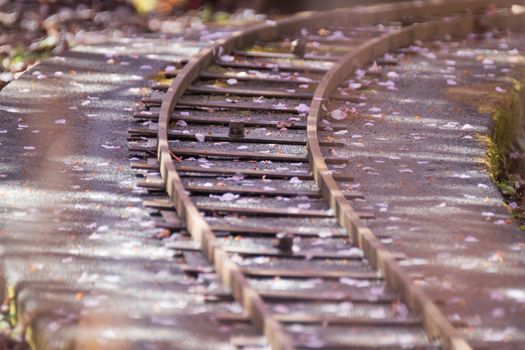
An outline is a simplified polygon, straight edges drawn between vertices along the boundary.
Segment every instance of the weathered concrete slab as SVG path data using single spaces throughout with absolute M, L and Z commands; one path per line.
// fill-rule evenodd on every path
M 479 108 L 490 102 L 491 96 L 507 94 L 512 85 L 511 75 L 523 77 L 524 36 L 482 41 L 470 40 L 459 43 L 438 43 L 429 51 L 422 50 L 420 55 L 405 57 L 397 67 L 384 67 L 385 74 L 370 92 L 363 93 L 369 100 L 356 107 L 355 117 L 351 121 L 348 134 L 343 137 L 348 147 L 338 152 L 352 160 L 347 172 L 355 176 L 355 183 L 347 186 L 364 192 L 366 200 L 355 205 L 359 209 L 374 209 L 378 218 L 367 223 L 375 233 L 393 237 L 382 241 L 393 251 L 406 253 L 410 259 L 401 263 L 410 271 L 423 273 L 425 278 L 419 282 L 438 301 L 450 320 L 461 327 L 474 343 L 484 343 L 489 348 L 516 349 L 525 347 L 525 236 L 514 223 L 486 169 L 486 146 L 482 138 L 490 133 L 492 121 L 489 113 L 480 113 Z
M 148 211 L 142 208 L 140 190 L 135 187 L 135 173 L 130 169 L 126 143 L 127 131 L 136 102 L 147 93 L 150 81 L 159 69 L 173 61 L 196 53 L 203 44 L 164 39 L 134 38 L 90 46 L 79 47 L 61 57 L 52 58 L 33 68 L 0 92 L 0 261 L 2 282 L 0 288 L 3 297 L 10 297 L 10 311 L 14 312 L 19 326 L 26 328 L 29 339 L 40 349 L 86 349 L 90 348 L 135 349 L 229 349 L 231 334 L 254 334 L 250 324 L 227 327 L 218 323 L 213 316 L 214 311 L 241 311 L 235 303 L 206 304 L 202 299 L 203 292 L 218 288 L 213 278 L 196 280 L 181 273 L 171 251 L 154 238 L 156 231 Z

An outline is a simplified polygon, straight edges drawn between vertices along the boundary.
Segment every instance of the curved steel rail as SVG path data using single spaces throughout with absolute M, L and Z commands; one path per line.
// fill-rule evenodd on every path
M 414 20 L 424 20 L 428 15 L 441 16 L 456 12 L 480 12 L 489 4 L 508 4 L 509 1 L 466 0 L 461 2 L 445 2 L 425 4 L 421 2 L 410 2 L 393 5 L 385 5 L 315 13 L 303 13 L 288 19 L 257 25 L 244 32 L 236 32 L 228 38 L 220 41 L 211 48 L 206 49 L 188 63 L 172 82 L 162 102 L 159 119 L 157 153 L 161 174 L 167 191 L 177 212 L 186 222 L 188 231 L 195 240 L 201 243 L 202 249 L 226 285 L 230 286 L 236 299 L 242 304 L 256 326 L 267 336 L 273 349 L 293 349 L 292 341 L 283 330 L 281 324 L 274 319 L 262 300 L 224 250 L 218 245 L 212 231 L 188 195 L 176 170 L 168 144 L 168 128 L 171 113 L 184 92 L 201 70 L 212 62 L 216 54 L 229 53 L 233 48 L 248 45 L 258 39 L 268 40 L 302 26 L 323 25 L 353 21 L 357 24 L 374 23 L 397 20 L 410 16 Z M 424 317 L 424 325 L 429 337 L 440 337 L 447 349 L 471 349 L 453 328 L 446 318 L 419 288 L 414 285 L 392 256 L 359 218 L 343 195 L 330 173 L 323 158 L 317 136 L 317 127 L 321 113 L 322 100 L 328 97 L 340 81 L 354 70 L 374 57 L 388 50 L 406 45 L 417 39 L 428 39 L 437 35 L 453 34 L 465 34 L 475 29 L 475 15 L 465 15 L 459 18 L 415 24 L 372 40 L 358 47 L 356 51 L 344 56 L 325 76 L 317 88 L 312 102 L 307 124 L 308 149 L 315 180 L 340 223 L 364 251 L 373 266 L 381 270 L 390 286 L 401 294 L 405 302 Z
M 382 272 L 390 286 L 401 293 L 404 301 L 417 313 L 422 315 L 425 328 L 430 337 L 439 337 L 443 339 L 447 348 L 456 349 L 470 349 L 468 345 L 434 304 L 424 293 L 421 288 L 410 282 L 410 278 L 397 262 L 393 255 L 386 249 L 357 215 L 333 178 L 324 160 L 318 140 L 318 125 L 323 114 L 322 110 L 323 100 L 328 98 L 335 89 L 342 81 L 363 64 L 384 53 L 410 44 L 415 40 L 425 40 L 442 37 L 447 34 L 464 35 L 475 30 L 475 17 L 470 15 L 450 19 L 446 21 L 440 20 L 419 24 L 415 24 L 395 32 L 386 34 L 362 45 L 353 52 L 342 58 L 324 77 L 318 86 L 314 96 L 307 122 L 307 130 L 310 159 L 315 179 L 339 222 L 351 236 L 353 241 L 364 251 L 371 264 Z
M 318 140 L 318 127 L 322 114 L 323 100 L 329 97 L 340 83 L 363 64 L 384 53 L 410 44 L 416 40 L 424 41 L 441 38 L 447 35 L 466 35 L 476 30 L 476 15 L 464 15 L 463 16 L 417 24 L 372 40 L 358 47 L 355 52 L 346 55 L 326 74 L 316 89 L 307 122 L 307 130 L 310 159 L 315 179 L 339 222 L 345 228 L 352 238 L 365 253 L 371 264 L 382 272 L 390 286 L 402 293 L 404 301 L 417 313 L 421 314 L 427 332 L 431 337 L 440 336 L 445 342 L 445 347 L 452 349 L 469 349 L 470 347 L 428 297 L 424 293 L 421 288 L 410 282 L 409 276 L 403 271 L 392 254 L 388 252 L 367 226 L 362 221 L 352 208 L 334 179 L 324 160 Z M 506 28 L 523 29 L 525 25 L 525 14 L 510 16 L 495 16 L 488 19 L 492 25 Z
M 308 142 L 310 159 L 315 179 L 322 192 L 324 197 L 334 212 L 340 224 L 345 228 L 352 238 L 365 253 L 371 264 L 382 272 L 390 286 L 401 293 L 405 302 L 417 313 L 422 315 L 425 328 L 430 337 L 440 336 L 444 341 L 446 348 L 455 349 L 469 349 L 470 347 L 433 303 L 417 285 L 411 283 L 410 279 L 397 262 L 394 256 L 388 251 L 363 222 L 355 212 L 332 176 L 324 160 L 318 140 L 318 126 L 321 121 L 323 100 L 327 99 L 335 90 L 340 83 L 363 64 L 384 53 L 408 45 L 416 40 L 425 41 L 442 38 L 448 35 L 463 36 L 476 31 L 477 16 L 469 14 L 461 16 L 412 25 L 408 27 L 372 40 L 364 44 L 345 56 L 325 75 L 315 91 L 308 118 L 307 125 Z M 496 15 L 486 19 L 492 25 L 500 28 L 517 29 L 525 30 L 525 14 L 517 15 Z

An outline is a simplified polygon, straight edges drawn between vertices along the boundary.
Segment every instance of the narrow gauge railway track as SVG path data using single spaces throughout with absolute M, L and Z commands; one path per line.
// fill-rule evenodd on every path
M 327 117 L 326 104 L 331 98 L 351 104 L 361 102 L 358 91 L 348 90 L 347 76 L 386 52 L 406 46 L 416 40 L 427 40 L 475 32 L 484 23 L 512 26 L 523 22 L 523 16 L 511 15 L 509 1 L 463 1 L 436 5 L 423 5 L 419 2 L 303 14 L 284 20 L 259 25 L 221 41 L 176 71 L 164 72 L 171 83 L 154 85 L 156 93 L 142 101 L 147 108 L 135 114 L 137 120 L 147 122 L 148 128 L 131 128 L 132 152 L 143 154 L 145 160 L 133 166 L 152 171 L 141 185 L 153 191 L 167 191 L 170 200 L 152 200 L 146 204 L 162 211 L 171 229 L 184 229 L 188 234 L 170 242 L 171 247 L 181 253 L 202 252 L 226 286 L 230 287 L 234 297 L 244 308 L 244 314 L 225 314 L 220 317 L 223 322 L 251 322 L 262 332 L 273 349 L 471 349 L 470 345 L 396 262 L 404 257 L 386 251 L 363 220 L 373 218 L 373 213 L 358 211 L 361 193 L 340 190 L 336 181 L 351 181 L 345 160 L 330 157 L 330 149 L 343 146 L 331 138 L 320 140 L 317 133 L 319 127 L 340 131 L 349 126 Z M 254 340 L 246 339 L 240 346 L 264 347 Z M 379 64 L 396 64 L 395 57 L 386 57 Z M 487 17 L 487 8 L 495 3 L 498 7 Z M 382 74 L 377 70 L 369 69 L 367 74 Z M 169 213 L 175 210 L 182 220 Z

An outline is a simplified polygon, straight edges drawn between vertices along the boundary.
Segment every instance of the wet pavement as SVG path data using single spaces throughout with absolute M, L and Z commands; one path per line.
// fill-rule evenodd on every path
M 88 46 L 80 46 L 60 57 L 54 57 L 34 67 L 0 92 L 0 257 L 2 301 L 9 297 L 9 313 L 16 318 L 17 329 L 24 329 L 31 343 L 40 349 L 97 348 L 108 346 L 112 348 L 162 349 L 180 346 L 190 349 L 230 349 L 229 336 L 236 333 L 232 328 L 219 326 L 208 315 L 214 308 L 239 311 L 240 307 L 234 304 L 203 305 L 200 294 L 187 292 L 201 287 L 203 281 L 188 279 L 174 263 L 173 251 L 167 249 L 154 237 L 158 232 L 147 210 L 143 209 L 135 172 L 130 169 L 127 145 L 127 132 L 136 103 L 150 92 L 147 88 L 158 70 L 174 61 L 197 53 L 203 42 L 185 42 L 172 39 L 132 38 Z M 250 324 L 238 326 L 241 334 L 253 334 Z M 205 327 L 207 337 L 193 338 L 198 323 L 200 333 Z
M 362 94 L 368 98 L 361 105 L 346 106 L 352 115 L 348 131 L 336 133 L 335 139 L 345 141 L 347 146 L 336 153 L 352 160 L 347 170 L 356 180 L 346 188 L 362 191 L 367 199 L 357 205 L 360 210 L 374 210 L 377 219 L 366 222 L 373 232 L 384 237 L 381 241 L 392 251 L 405 253 L 409 258 L 401 263 L 409 271 L 426 276 L 417 281 L 439 305 L 451 321 L 463 331 L 474 344 L 493 349 L 524 349 L 525 344 L 525 236 L 513 220 L 487 170 L 486 163 L 486 137 L 494 125 L 487 107 L 499 103 L 497 99 L 511 92 L 514 77 L 523 82 L 524 46 L 523 36 L 517 35 L 500 39 L 480 40 L 471 39 L 460 43 L 436 43 L 411 48 L 417 53 L 402 58 L 398 66 L 384 66 L 384 76 L 375 81 L 368 76 L 355 80 L 353 88 L 370 81 L 370 89 Z
M 142 189 L 136 188 L 136 173 L 130 169 L 126 138 L 137 101 L 150 93 L 148 87 L 159 69 L 177 59 L 196 53 L 203 43 L 134 38 L 82 47 L 36 66 L 0 92 L 0 233 L 2 297 L 10 302 L 4 307 L 39 349 L 108 347 L 117 348 L 160 349 L 178 347 L 197 349 L 230 349 L 230 334 L 254 335 L 254 330 L 248 324 L 227 327 L 214 322 L 211 312 L 242 312 L 237 303 L 205 304 L 197 291 L 218 283 L 210 276 L 208 281 L 190 279 L 178 269 L 172 252 L 154 237 L 159 233 L 148 211 L 142 208 Z M 517 57 L 514 46 L 522 52 L 523 37 L 503 41 L 473 42 L 461 53 L 459 46 L 445 45 L 433 54 L 442 59 L 437 63 L 430 50 L 421 56 L 406 58 L 399 67 L 388 67 L 389 74 L 378 90 L 389 98 L 371 92 L 365 105 L 355 107 L 361 116 L 353 118 L 348 134 L 336 134 L 348 146 L 339 152 L 353 161 L 349 172 L 357 180 L 348 188 L 363 191 L 367 198 L 358 205 L 360 210 L 374 210 L 378 218 L 368 223 L 393 252 L 404 252 L 409 258 L 401 263 L 410 271 L 426 275 L 419 281 L 450 318 L 475 342 L 491 348 L 516 349 L 525 344 L 525 274 L 523 233 L 516 228 L 482 162 L 486 148 L 479 138 L 492 128 L 489 114 L 480 114 L 470 95 L 489 87 L 491 93 L 505 93 L 511 86 L 499 73 L 511 74 L 512 64 L 500 57 Z M 208 335 L 195 339 L 196 333 Z

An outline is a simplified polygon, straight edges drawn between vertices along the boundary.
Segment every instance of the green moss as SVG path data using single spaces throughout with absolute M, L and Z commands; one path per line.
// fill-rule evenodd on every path
M 46 42 L 43 46 L 40 46 L 32 51 L 28 51 L 22 47 L 18 47 L 12 50 L 7 57 L 2 57 L 0 67 L 2 69 L 13 71 L 20 71 L 24 69 L 29 65 L 33 64 L 38 61 L 48 57 L 50 57 L 53 47 L 49 46 Z
M 512 83 L 513 88 L 501 99 L 494 106 L 492 111 L 493 125 L 492 135 L 486 138 L 488 148 L 487 153 L 487 162 L 490 173 L 494 181 L 498 188 L 505 197 L 507 202 L 521 202 L 520 197 L 523 194 L 515 188 L 513 177 L 511 174 L 512 168 L 511 160 L 509 156 L 515 150 L 520 137 L 523 137 L 525 133 L 524 129 L 525 115 L 524 107 L 525 103 L 525 92 L 523 88 L 523 84 L 517 80 L 513 80 Z M 525 217 L 523 208 L 507 205 L 509 211 L 520 225 L 520 230 L 525 231 Z
M 0 334 L 4 336 L 16 345 L 12 349 L 24 348 L 25 350 L 29 344 L 31 349 L 36 349 L 34 342 L 33 332 L 31 328 L 24 325 L 23 322 L 19 322 L 19 318 L 16 300 L 16 290 L 14 285 L 8 285 L 7 290 L 7 297 L 8 309 L 4 312 L 0 313 Z
M 33 329 L 30 327 L 28 327 L 25 334 L 25 338 L 26 342 L 27 342 L 32 350 L 36 350 L 37 348 L 34 338 Z
M 502 99 L 493 109 L 492 117 L 494 122 L 492 136 L 487 140 L 488 146 L 487 161 L 490 172 L 494 180 L 502 192 L 512 192 L 509 187 L 513 187 L 508 182 L 509 159 L 508 155 L 512 149 L 513 144 L 519 135 L 523 134 L 522 126 L 523 110 L 521 94 L 521 85 L 515 87 L 506 98 Z
M 506 154 L 509 144 L 512 132 L 508 109 L 503 107 L 499 107 L 493 112 L 494 128 L 493 133 L 488 141 L 488 146 L 487 157 L 489 169 L 494 181 L 498 182 L 498 179 L 505 177 L 506 169 L 508 168 L 508 164 Z
M 211 21 L 213 16 L 213 7 L 211 3 L 207 2 L 204 6 L 203 9 L 200 14 L 200 17 L 202 21 L 207 22 Z
M 498 188 L 503 194 L 507 195 L 512 196 L 516 195 L 517 192 L 512 183 L 506 180 L 502 180 L 504 181 L 496 181 L 496 184 Z
M 230 20 L 231 14 L 227 12 L 223 11 L 218 11 L 214 13 L 212 17 L 213 22 L 220 25 L 227 25 L 229 20 Z
M 15 294 L 16 294 L 14 286 L 10 285 L 9 287 L 8 285 L 8 290 L 9 310 L 9 322 L 13 327 L 16 326 L 17 320 L 16 299 Z

